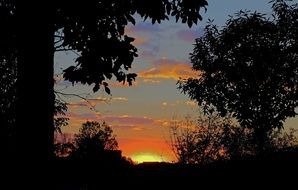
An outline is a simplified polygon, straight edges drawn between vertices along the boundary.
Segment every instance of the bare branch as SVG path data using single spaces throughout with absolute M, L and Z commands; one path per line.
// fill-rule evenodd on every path
M 55 51 L 57 52 L 62 51 L 73 51 L 73 49 L 71 48 L 60 48 L 64 46 L 62 45 L 58 45 L 60 46 L 55 47 Z
M 89 99 L 77 94 L 71 93 L 65 93 L 57 91 L 54 91 L 54 92 L 60 99 L 66 103 L 60 95 L 65 96 L 72 96 L 77 97 L 86 101 L 90 108 L 92 110 L 96 112 L 98 112 L 98 110 L 96 110 L 95 105 L 92 104 Z

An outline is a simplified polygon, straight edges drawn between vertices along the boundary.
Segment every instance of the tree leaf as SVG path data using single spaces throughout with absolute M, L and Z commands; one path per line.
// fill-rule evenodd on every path
M 110 89 L 106 86 L 104 86 L 105 91 L 107 94 L 111 94 L 111 93 Z
M 93 92 L 97 92 L 100 88 L 100 85 L 97 83 L 96 83 L 93 88 Z

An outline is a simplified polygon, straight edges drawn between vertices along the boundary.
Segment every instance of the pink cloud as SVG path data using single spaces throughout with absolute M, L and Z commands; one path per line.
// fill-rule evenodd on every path
M 102 119 L 107 122 L 110 123 L 116 123 L 122 125 L 122 124 L 128 126 L 126 125 L 131 126 L 133 124 L 134 126 L 141 125 L 152 125 L 154 123 L 154 119 L 147 117 L 141 117 L 135 116 L 123 115 L 119 116 L 115 115 L 116 116 L 104 116 Z
M 135 46 L 137 46 L 145 44 L 148 40 L 147 38 L 135 35 L 133 37 L 136 39 L 131 43 Z

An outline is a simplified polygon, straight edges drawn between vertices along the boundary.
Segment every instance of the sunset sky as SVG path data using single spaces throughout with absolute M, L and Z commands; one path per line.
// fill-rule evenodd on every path
M 184 78 L 197 75 L 191 69 L 191 65 L 188 60 L 190 51 L 192 52 L 194 40 L 203 34 L 203 29 L 207 22 L 208 18 L 213 19 L 215 24 L 222 26 L 230 15 L 241 9 L 256 10 L 271 14 L 270 5 L 267 0 L 208 0 L 207 14 L 202 10 L 203 21 L 189 29 L 186 24 L 176 23 L 172 20 L 153 25 L 149 21 L 145 22 L 138 18 L 135 26 L 127 26 L 126 31 L 127 35 L 137 38 L 133 44 L 138 48 L 138 53 L 139 57 L 135 59 L 131 72 L 136 72 L 138 75 L 136 82 L 130 87 L 111 81 L 109 82 L 111 90 L 112 96 L 108 95 L 102 91 L 95 93 L 92 92 L 92 86 L 86 86 L 79 84 L 73 86 L 68 81 L 58 80 L 62 78 L 57 76 L 57 83 L 54 89 L 66 93 L 74 93 L 80 95 L 89 99 L 89 102 L 73 96 L 60 96 L 66 101 L 70 103 L 67 115 L 70 119 L 69 125 L 63 128 L 63 132 L 72 134 L 77 132 L 83 122 L 94 120 L 99 122 L 106 121 L 113 129 L 117 137 L 119 144 L 119 148 L 123 151 L 123 155 L 130 157 L 135 160 L 139 159 L 149 161 L 174 161 L 175 159 L 167 142 L 169 142 L 169 130 L 170 120 L 174 119 L 181 119 L 187 115 L 195 115 L 198 109 L 196 104 L 188 99 L 186 95 L 181 94 L 177 88 L 176 83 L 179 77 Z M 57 53 L 55 57 L 55 71 L 58 76 L 67 67 L 74 64 L 75 54 L 71 53 Z M 286 124 L 287 127 L 294 127 L 298 123 L 297 119 L 291 119 Z

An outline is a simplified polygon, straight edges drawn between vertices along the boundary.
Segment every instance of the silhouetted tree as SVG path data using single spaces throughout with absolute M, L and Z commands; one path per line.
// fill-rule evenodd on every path
M 296 116 L 295 109 L 298 104 L 298 58 L 297 53 L 298 45 L 297 41 L 298 37 L 298 4 L 288 5 L 284 0 L 276 0 L 273 4 L 273 18 L 267 18 L 263 14 L 246 12 L 241 11 L 227 21 L 225 26 L 221 29 L 211 23 L 205 29 L 205 34 L 196 40 L 194 51 L 191 55 L 191 61 L 193 64 L 193 69 L 199 71 L 199 77 L 179 81 L 179 87 L 183 93 L 187 93 L 191 99 L 197 100 L 199 105 L 208 110 L 210 106 L 215 106 L 217 111 L 223 116 L 232 113 L 234 117 L 238 120 L 242 127 L 247 128 L 254 129 L 256 141 L 258 145 L 261 154 L 268 139 L 268 133 L 273 129 L 283 127 L 283 122 L 286 118 Z
M 109 125 L 107 125 L 104 121 L 102 124 L 95 121 L 87 121 L 86 123 L 82 124 L 82 126 L 80 129 L 79 133 L 75 135 L 74 143 L 75 149 L 71 154 L 70 156 L 77 159 L 99 159 L 104 156 L 106 150 L 117 150 L 118 148 L 118 144 L 116 140 L 115 135 L 113 135 L 113 131 Z
M 197 121 L 193 121 L 188 118 L 182 123 L 173 123 L 170 129 L 171 143 L 172 149 L 179 163 L 186 164 L 195 164 L 204 165 L 215 161 L 247 156 L 255 154 L 255 148 L 252 143 L 252 135 L 251 131 L 240 127 L 234 122 L 230 116 L 221 117 L 218 113 L 215 112 L 204 115 L 200 115 Z
M 176 21 L 181 20 L 191 26 L 202 18 L 198 10 L 208 4 L 206 0 L 191 1 L 187 0 L 158 0 L 154 1 L 132 0 L 106 0 L 82 1 L 73 3 L 69 1 L 47 0 L 40 2 L 17 0 L 0 0 L 1 16 L 1 30 L 6 23 L 11 27 L 13 36 L 16 40 L 11 43 L 1 43 L 1 51 L 11 45 L 15 45 L 18 53 L 17 107 L 16 116 L 18 147 L 18 155 L 24 159 L 41 159 L 45 160 L 53 155 L 53 134 L 54 128 L 53 115 L 54 111 L 53 74 L 53 63 L 54 51 L 74 50 L 79 55 L 76 61 L 77 65 L 66 69 L 64 75 L 65 79 L 75 82 L 80 82 L 84 84 L 94 84 L 94 91 L 97 91 L 102 84 L 106 92 L 110 93 L 106 80 L 111 79 L 114 75 L 118 81 L 132 83 L 137 74 L 125 73 L 130 68 L 137 51 L 131 43 L 134 39 L 124 35 L 124 28 L 129 23 L 136 24 L 133 17 L 136 13 L 145 19 L 150 18 L 153 24 L 168 19 L 169 15 L 176 17 Z M 32 124 L 32 118 L 23 113 L 29 113 L 36 116 Z M 9 21 L 5 18 L 9 14 Z M 38 84 L 33 83 L 38 80 Z

